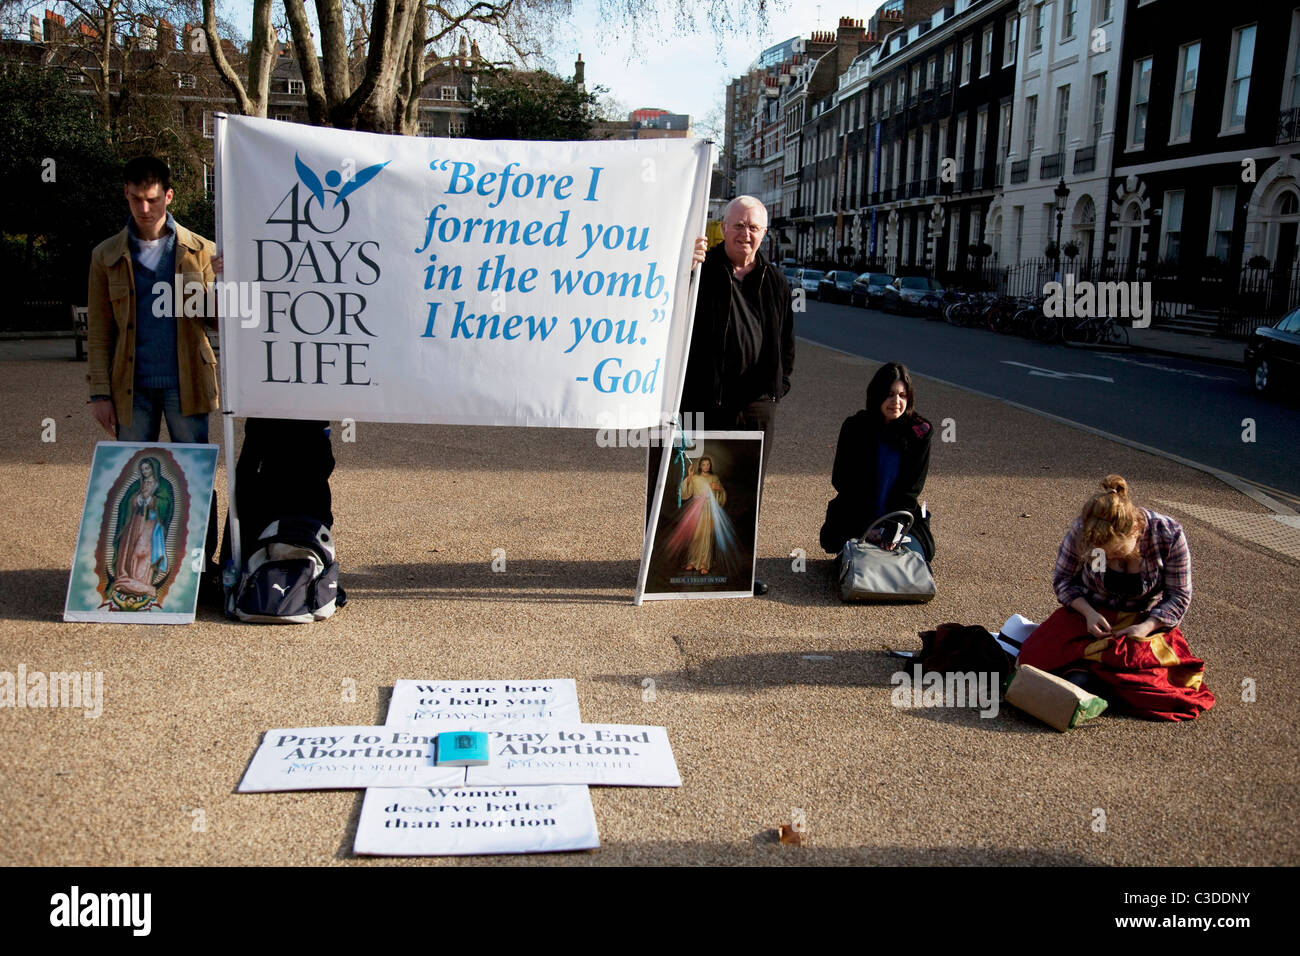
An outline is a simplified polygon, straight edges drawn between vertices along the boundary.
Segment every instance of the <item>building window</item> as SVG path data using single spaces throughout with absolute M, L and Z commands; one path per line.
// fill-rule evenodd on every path
M 1012 112 L 1009 101 L 1004 101 L 1000 108 L 1000 117 L 1002 128 L 999 138 L 997 163 L 1000 169 L 1004 166 L 1011 146 Z
M 1229 60 L 1228 87 L 1224 111 L 1223 132 L 1244 130 L 1250 85 L 1256 25 L 1236 29 L 1233 34 L 1232 50 Z
M 927 181 L 930 177 L 930 129 L 928 126 L 923 129 L 921 139 L 921 178 Z
M 196 89 L 196 77 L 192 74 L 183 74 L 179 73 L 175 75 L 178 88 L 185 89 Z
M 1212 219 L 1212 229 L 1209 239 L 1208 254 L 1215 256 L 1225 263 L 1229 260 L 1234 220 L 1236 186 L 1215 187 L 1213 196 Z
M 986 154 L 986 145 L 988 121 L 988 106 L 980 107 L 978 114 L 975 138 L 974 169 L 978 171 L 983 168 Z M 980 183 L 976 183 L 977 188 Z
M 934 88 L 936 83 L 936 58 L 931 56 L 927 62 L 926 71 L 926 84 L 927 88 Z
M 1287 71 L 1289 90 L 1285 91 L 1283 100 L 1284 108 L 1295 109 L 1300 107 L 1300 8 L 1293 12 Z
M 1100 73 L 1093 76 L 1093 101 L 1091 131 L 1091 137 L 1090 144 L 1094 146 L 1098 143 L 1102 132 L 1106 101 L 1107 85 L 1107 73 Z
M 990 23 L 983 32 L 982 38 L 981 70 L 980 75 L 981 77 L 989 75 L 992 69 L 993 47 L 994 40 L 993 31 L 993 27 Z
M 1152 67 L 1152 57 L 1136 60 L 1133 69 L 1133 79 L 1132 102 L 1130 113 L 1132 118 L 1129 137 L 1129 148 L 1137 148 L 1143 146 L 1145 142 L 1148 104 L 1149 99 Z
M 914 99 L 921 89 L 921 65 L 918 63 L 912 67 L 911 84 L 911 94 Z
M 962 50 L 961 77 L 960 84 L 964 85 L 969 83 L 971 75 L 971 63 L 973 55 L 973 38 L 967 38 L 963 43 Z
M 952 79 L 954 66 L 954 55 L 955 47 L 950 46 L 945 49 L 944 54 L 944 61 L 943 82 L 946 84 L 950 83 Z
M 1062 32 L 1061 37 L 1063 41 L 1074 37 L 1076 31 L 1078 0 L 1062 0 Z
M 1036 128 L 1038 108 L 1038 96 L 1026 97 L 1025 158 L 1029 158 L 1035 149 L 1036 137 Z
M 449 121 L 449 136 L 461 136 L 465 134 L 466 126 L 464 119 L 453 119 Z
M 433 120 L 421 119 L 418 124 L 419 131 L 418 135 L 422 137 L 431 137 L 435 136 Z
M 1025 214 L 1025 210 L 1023 206 L 1016 206 L 1014 209 L 1015 237 L 1014 262 L 1018 263 L 1021 261 L 1023 241 Z
M 440 91 L 440 99 L 445 100 L 455 101 L 459 100 L 459 87 L 454 86 L 441 86 Z
M 1106 22 L 1112 19 L 1112 10 L 1113 0 L 1094 0 L 1094 16 L 1093 20 L 1094 24 L 1098 24 Z
M 214 134 L 214 124 L 213 111 L 205 110 L 202 114 L 202 134 L 204 138 L 213 138 Z
M 1066 148 L 1068 132 L 1068 115 L 1070 96 L 1070 85 L 1064 85 L 1058 88 L 1058 100 L 1057 109 L 1058 125 L 1056 143 L 1056 152 L 1063 155 Z
M 203 167 L 203 173 L 205 197 L 210 197 L 215 195 L 215 169 L 204 162 Z
M 301 95 L 305 94 L 305 82 L 302 80 L 289 79 L 287 82 L 288 93 L 292 95 Z
M 1040 2 L 1034 5 L 1032 12 L 1031 52 L 1036 52 L 1041 50 L 1042 46 L 1044 23 L 1044 4 Z
M 1007 17 L 1005 26 L 1003 67 L 1013 66 L 1016 60 L 1019 34 L 1019 16 L 1016 12 Z
M 921 178 L 921 170 L 920 155 L 917 149 L 917 133 L 914 131 L 909 134 L 907 144 L 908 156 L 910 160 L 911 172 L 911 181 L 915 182 Z
M 288 113 L 275 113 L 272 118 L 277 121 L 284 122 L 292 122 L 292 115 Z
M 1178 261 L 1180 254 L 1180 245 L 1184 192 L 1180 190 L 1165 192 L 1163 211 L 1161 256 L 1164 261 Z
M 948 142 L 948 121 L 945 119 L 940 121 L 938 130 L 937 147 L 937 155 L 939 158 L 940 171 L 942 172 L 943 159 L 949 158 L 946 153 Z
M 955 153 L 957 171 L 961 172 L 965 170 L 965 161 L 967 142 L 966 131 L 967 133 L 967 116 L 964 114 L 958 118 L 956 128 L 955 142 L 956 154 Z
M 1190 140 L 1196 90 L 1199 62 L 1200 42 L 1196 42 L 1180 47 L 1173 114 L 1171 142 Z

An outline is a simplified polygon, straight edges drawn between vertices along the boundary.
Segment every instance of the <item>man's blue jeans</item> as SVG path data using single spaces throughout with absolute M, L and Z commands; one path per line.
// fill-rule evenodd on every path
M 172 442 L 183 443 L 208 443 L 208 414 L 182 415 L 178 388 L 143 388 L 135 387 L 133 393 L 133 404 L 131 422 L 129 426 L 118 425 L 117 436 L 118 441 L 155 442 L 159 440 L 162 418 L 166 418 L 168 433 Z

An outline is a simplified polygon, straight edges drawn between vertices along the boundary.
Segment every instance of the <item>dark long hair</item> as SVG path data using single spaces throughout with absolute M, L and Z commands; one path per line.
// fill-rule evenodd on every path
M 903 364 L 891 361 L 882 366 L 875 374 L 868 385 L 866 399 L 866 409 L 877 417 L 881 417 L 880 408 L 888 396 L 895 382 L 903 381 L 907 406 L 901 418 L 912 420 L 917 418 L 912 380 L 909 372 Z

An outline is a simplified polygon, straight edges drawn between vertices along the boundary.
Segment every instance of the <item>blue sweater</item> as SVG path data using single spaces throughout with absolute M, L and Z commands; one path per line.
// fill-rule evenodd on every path
M 128 222 L 129 239 L 134 277 L 136 304 L 135 384 L 137 388 L 179 388 L 176 321 L 174 314 L 174 291 L 176 260 L 176 235 L 174 218 L 168 213 L 164 249 L 155 271 L 140 262 L 140 240 L 133 220 Z M 165 292 L 154 288 L 160 283 L 165 283 Z

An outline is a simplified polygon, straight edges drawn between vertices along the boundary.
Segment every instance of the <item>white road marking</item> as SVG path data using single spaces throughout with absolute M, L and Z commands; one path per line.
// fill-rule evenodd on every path
M 1121 362 L 1138 366 L 1148 369 L 1182 375 L 1186 377 L 1215 381 L 1238 382 L 1240 378 L 1215 375 L 1175 368 L 1160 364 L 1147 362 L 1123 356 L 1100 354 L 1096 357 L 1111 361 Z
M 1023 367 L 1030 370 L 1029 374 L 1061 380 L 1075 378 L 1092 379 L 1110 384 L 1114 384 L 1113 378 L 1091 374 L 1063 372 L 1042 368 L 1024 363 L 1006 360 L 1002 360 L 1001 364 Z

